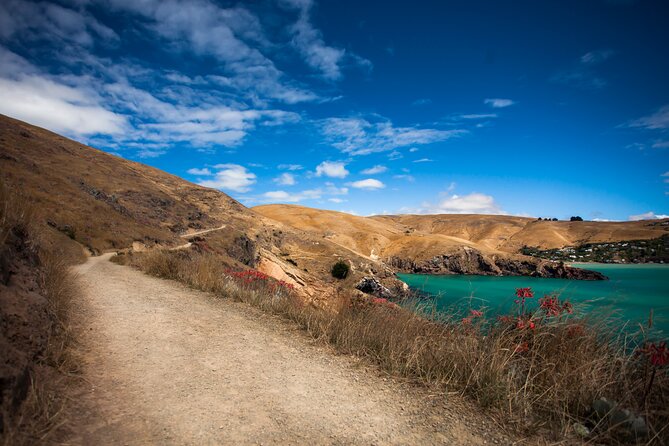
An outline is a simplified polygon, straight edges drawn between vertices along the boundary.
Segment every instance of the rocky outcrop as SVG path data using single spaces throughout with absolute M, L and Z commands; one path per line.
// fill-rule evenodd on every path
M 391 298 L 396 296 L 396 293 L 394 293 L 389 289 L 383 285 L 381 283 L 377 278 L 373 277 L 364 277 L 356 284 L 355 288 L 362 292 L 383 298 Z
M 509 257 L 486 256 L 477 250 L 469 248 L 465 248 L 453 254 L 435 256 L 426 260 L 416 260 L 394 257 L 386 258 L 386 264 L 400 272 L 427 274 L 454 274 L 477 275 L 510 276 L 526 276 L 550 278 L 560 278 L 582 280 L 607 280 L 606 276 L 594 271 L 584 270 L 567 266 L 563 263 L 559 263 L 527 258 L 522 259 Z

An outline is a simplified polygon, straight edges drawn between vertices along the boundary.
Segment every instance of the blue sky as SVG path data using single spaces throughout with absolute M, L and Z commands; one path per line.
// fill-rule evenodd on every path
M 125 158 L 140 161 L 201 184 L 220 189 L 249 206 L 266 203 L 293 203 L 366 215 L 385 213 L 505 213 L 518 215 L 625 220 L 669 215 L 669 5 L 662 0 L 512 1 L 366 1 L 262 0 L 243 2 L 160 0 L 80 0 L 44 2 L 5 0 L 0 5 L 0 112 L 50 129 Z

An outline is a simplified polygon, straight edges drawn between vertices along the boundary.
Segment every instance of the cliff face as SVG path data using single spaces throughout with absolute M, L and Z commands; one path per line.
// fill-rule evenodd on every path
M 597 272 L 570 267 L 560 263 L 538 260 L 529 258 L 523 259 L 507 257 L 485 256 L 475 249 L 465 248 L 455 253 L 447 255 L 440 255 L 424 260 L 416 260 L 401 258 L 396 256 L 385 259 L 388 266 L 400 272 L 423 274 L 454 274 L 477 275 L 510 276 L 523 276 L 585 280 L 607 280 L 606 276 Z

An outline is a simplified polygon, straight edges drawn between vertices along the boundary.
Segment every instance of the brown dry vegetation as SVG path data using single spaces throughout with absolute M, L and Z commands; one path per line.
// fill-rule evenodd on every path
M 617 336 L 604 320 L 581 317 L 547 319 L 534 330 L 517 330 L 514 324 L 480 318 L 466 325 L 458 319 L 446 319 L 418 301 L 405 302 L 402 308 L 380 300 L 374 301 L 344 293 L 338 295 L 338 310 L 324 309 L 309 305 L 283 288 L 260 282 L 247 283 L 236 279 L 214 256 L 186 251 L 169 251 L 157 250 L 148 253 L 118 256 L 113 261 L 132 265 L 154 276 L 177 280 L 197 289 L 245 302 L 293 321 L 315 338 L 331 344 L 341 352 L 368 357 L 389 372 L 441 390 L 457 391 L 469 396 L 507 422 L 509 426 L 527 432 L 544 432 L 558 439 L 573 438 L 573 422 L 582 422 L 593 430 L 592 441 L 624 442 L 633 441 L 628 430 L 593 415 L 591 407 L 594 400 L 603 397 L 618 402 L 619 406 L 644 416 L 650 428 L 650 436 L 639 439 L 642 443 L 663 444 L 669 441 L 669 405 L 669 376 L 663 372 L 656 376 L 649 398 L 642 403 L 649 374 L 647 360 L 631 354 L 642 338 Z M 516 348 L 526 342 L 529 347 L 524 353 Z
M 3 361 L 0 367 L 2 428 L 0 443 L 7 445 L 34 444 L 44 442 L 56 435 L 62 422 L 61 411 L 65 401 L 62 392 L 64 377 L 75 370 L 76 362 L 71 360 L 69 353 L 71 334 L 69 326 L 70 303 L 77 289 L 68 267 L 84 258 L 81 249 L 60 233 L 35 224 L 37 212 L 29 199 L 0 182 L 0 271 L 2 275 L 0 286 L 2 297 L 0 301 L 0 348 L 3 352 Z

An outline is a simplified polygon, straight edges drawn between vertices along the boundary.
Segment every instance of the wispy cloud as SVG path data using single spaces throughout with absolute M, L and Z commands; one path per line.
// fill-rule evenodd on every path
M 505 108 L 513 105 L 517 103 L 510 99 L 498 98 L 488 98 L 484 100 L 484 104 L 489 105 L 494 108 Z M 478 116 L 476 115 L 468 115 L 471 116 Z
M 425 202 L 417 212 L 423 214 L 506 214 L 496 202 L 492 196 L 480 193 L 469 193 L 471 194 L 461 196 L 456 194 L 448 195 L 444 198 L 435 203 Z M 449 194 L 452 188 L 449 188 Z
M 465 134 L 467 130 L 442 130 L 431 128 L 407 127 L 396 127 L 388 120 L 374 122 L 361 118 L 330 118 L 322 121 L 321 126 L 322 133 L 333 146 L 345 153 L 353 155 L 365 155 L 373 153 L 388 151 L 407 146 L 427 144 L 444 141 Z
M 372 167 L 362 170 L 361 173 L 365 175 L 373 175 L 383 173 L 387 171 L 387 167 L 382 165 L 376 165 Z
M 207 176 L 212 175 L 212 173 L 209 168 L 192 168 L 187 170 L 187 173 L 192 175 L 203 176 Z
M 428 105 L 433 102 L 432 101 L 432 100 L 428 98 L 423 98 L 413 101 L 411 105 L 413 106 L 417 106 Z
M 432 162 L 433 160 L 429 158 L 423 158 L 419 159 L 412 161 L 414 163 L 421 163 Z
M 632 127 L 639 127 L 647 129 L 656 130 L 663 130 L 669 128 L 669 105 L 665 105 L 654 113 L 650 115 L 637 119 L 628 124 Z
M 359 56 L 348 52 L 344 49 L 326 45 L 321 32 L 312 25 L 310 16 L 314 1 L 308 0 L 288 0 L 283 3 L 299 10 L 299 17 L 295 24 L 289 27 L 293 34 L 292 44 L 301 54 L 308 65 L 320 72 L 324 79 L 333 81 L 342 78 L 342 66 L 347 63 L 353 64 L 370 70 L 372 66 L 370 61 Z
M 277 177 L 272 180 L 276 183 L 280 185 L 291 186 L 296 184 L 296 180 L 294 175 L 290 173 L 283 173 Z
M 669 215 L 665 214 L 656 214 L 656 213 L 652 211 L 648 211 L 648 212 L 636 215 L 630 215 L 627 220 L 634 221 L 648 220 L 659 219 L 665 219 L 669 218 Z
M 306 200 L 316 200 L 322 198 L 323 192 L 321 189 L 312 189 L 299 192 L 292 193 L 281 190 L 265 192 L 262 196 L 262 201 L 269 202 L 273 202 L 294 203 Z
M 496 118 L 499 116 L 495 113 L 484 113 L 480 114 L 463 114 L 455 116 L 454 119 L 457 120 L 461 119 L 466 120 L 471 120 L 492 119 Z
M 277 169 L 283 170 L 296 171 L 301 170 L 305 167 L 299 164 L 279 164 Z
M 578 63 L 571 69 L 560 71 L 551 77 L 551 81 L 557 83 L 568 84 L 587 89 L 601 89 L 607 85 L 607 81 L 596 74 L 596 67 L 612 57 L 615 53 L 610 49 L 592 51 L 585 54 L 580 57 Z
M 591 65 L 595 65 L 605 61 L 615 54 L 610 48 L 605 50 L 598 50 L 589 52 L 581 56 L 580 60 L 582 64 Z

